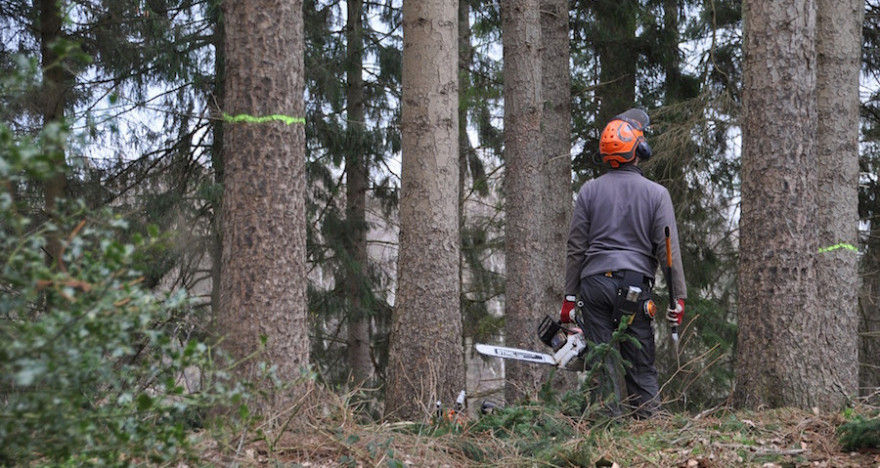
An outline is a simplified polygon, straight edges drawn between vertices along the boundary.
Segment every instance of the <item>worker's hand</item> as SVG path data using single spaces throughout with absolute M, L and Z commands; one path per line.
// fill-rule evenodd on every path
M 576 305 L 576 297 L 572 295 L 566 295 L 563 302 L 561 309 L 560 316 L 560 323 L 570 323 L 574 321 L 573 315 Z
M 681 325 L 683 319 L 684 313 L 684 299 L 679 298 L 676 302 L 676 306 L 675 309 L 668 308 L 667 311 L 666 318 L 671 326 L 676 326 Z

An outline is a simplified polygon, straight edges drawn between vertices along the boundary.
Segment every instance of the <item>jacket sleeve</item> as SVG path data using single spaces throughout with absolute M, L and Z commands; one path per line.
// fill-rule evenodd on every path
M 657 256 L 666 282 L 672 281 L 676 298 L 686 299 L 687 292 L 681 256 L 678 233 L 674 210 L 670 195 L 667 190 L 663 189 L 657 210 L 652 236 L 657 247 Z M 666 226 L 670 231 L 670 242 L 672 254 L 672 278 L 666 277 L 667 271 L 667 263 L 665 233 Z
M 590 219 L 588 211 L 588 203 L 582 190 L 578 196 L 572 216 L 570 230 L 568 238 L 565 265 L 565 282 L 564 295 L 575 295 L 579 294 L 580 275 L 586 258 L 586 252 L 589 245 Z

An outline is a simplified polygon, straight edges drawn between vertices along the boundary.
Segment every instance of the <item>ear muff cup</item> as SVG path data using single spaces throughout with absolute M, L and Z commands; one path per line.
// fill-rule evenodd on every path
M 650 159 L 653 154 L 652 149 L 648 143 L 642 138 L 636 147 L 635 152 L 636 156 L 641 160 L 646 161 Z

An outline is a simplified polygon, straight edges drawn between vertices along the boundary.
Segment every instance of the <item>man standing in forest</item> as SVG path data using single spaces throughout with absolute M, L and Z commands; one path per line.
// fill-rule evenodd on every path
M 611 167 L 607 173 L 583 185 L 578 194 L 569 233 L 565 271 L 565 295 L 560 318 L 563 323 L 571 323 L 576 301 L 581 300 L 585 336 L 591 344 L 609 343 L 622 321 L 628 323 L 625 333 L 639 342 L 626 339 L 619 340 L 620 355 L 627 363 L 625 378 L 628 396 L 627 406 L 633 408 L 637 418 L 650 417 L 659 407 L 653 326 L 654 305 L 649 301 L 660 258 L 667 258 L 667 235 L 672 255 L 672 282 L 676 296 L 675 307 L 667 310 L 666 318 L 674 326 L 680 325 L 683 317 L 686 292 L 673 205 L 667 188 L 645 178 L 637 162 L 650 159 L 652 151 L 645 139 L 644 130 L 649 124 L 649 117 L 643 109 L 631 109 L 611 119 L 601 134 L 600 151 L 603 162 Z M 607 376 L 599 379 L 598 397 L 605 401 L 612 417 L 621 415 L 621 393 L 618 382 L 618 365 L 606 354 L 604 365 Z

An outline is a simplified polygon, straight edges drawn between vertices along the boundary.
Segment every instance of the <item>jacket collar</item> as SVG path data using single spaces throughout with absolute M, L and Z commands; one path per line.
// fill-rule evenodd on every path
M 630 163 L 631 164 L 626 164 L 619 167 L 610 171 L 613 172 L 633 172 L 638 174 L 644 176 L 642 169 L 638 166 L 634 164 Z

